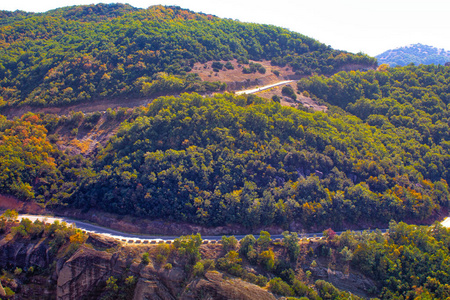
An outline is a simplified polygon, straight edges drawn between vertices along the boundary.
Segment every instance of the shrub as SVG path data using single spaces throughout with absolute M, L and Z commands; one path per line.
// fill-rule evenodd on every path
M 222 69 L 224 65 L 220 62 L 216 61 L 217 62 L 213 62 L 211 66 L 214 69 L 218 69 L 218 70 L 214 72 L 217 72 Z
M 266 286 L 266 285 L 268 281 L 266 277 L 262 275 L 256 275 L 252 273 L 246 273 L 244 277 L 245 280 L 249 282 L 257 285 L 262 287 Z
M 248 257 L 248 253 L 252 250 L 254 245 L 256 244 L 256 240 L 254 236 L 252 235 L 246 235 L 240 242 L 240 246 L 239 253 L 245 256 L 246 257 Z
M 91 129 L 95 127 L 101 117 L 102 116 L 100 112 L 93 112 L 95 113 L 88 114 L 85 118 L 83 125 L 86 129 Z
M 201 235 L 199 234 L 195 234 L 197 235 L 182 236 L 176 239 L 175 239 L 173 244 L 178 251 L 178 252 L 181 256 L 185 256 L 188 260 L 189 264 L 193 265 L 200 259 L 200 255 L 199 248 L 202 242 Z
M 218 258 L 217 265 L 218 269 L 225 271 L 233 275 L 238 276 L 242 276 L 242 275 L 244 271 L 241 265 L 242 260 L 243 259 L 239 258 L 239 254 L 235 251 L 230 251 L 225 255 L 226 256 L 219 259 Z
M 261 251 L 267 250 L 271 242 L 271 236 L 269 232 L 265 231 L 261 231 L 260 234 L 259 238 L 257 240 L 257 244 L 259 247 Z
M 292 288 L 297 296 L 306 296 L 309 290 L 308 286 L 304 283 L 298 280 L 299 279 L 294 279 L 292 284 Z
M 170 255 L 171 251 L 170 245 L 163 243 L 165 244 L 159 244 L 156 248 L 156 261 L 159 263 L 163 263 L 167 260 L 169 255 Z
M 274 269 L 275 265 L 275 256 L 273 251 L 270 249 L 268 250 L 264 251 L 260 254 L 259 255 L 258 259 L 260 264 L 266 268 L 266 270 L 271 271 Z
M 4 287 L 4 289 L 7 297 L 8 296 L 14 296 L 15 294 L 16 293 L 9 288 L 10 287 Z
M 269 290 L 274 293 L 279 295 L 286 296 L 293 296 L 294 294 L 294 292 L 290 286 L 280 278 L 277 277 L 272 279 L 269 282 Z
M 201 261 L 203 264 L 206 271 L 215 269 L 215 264 L 214 260 L 210 259 L 205 259 Z
M 110 276 L 106 282 L 106 289 L 112 291 L 117 291 L 119 288 L 117 284 L 117 279 L 115 277 L 111 276 L 111 278 Z
M 150 261 L 149 257 L 149 253 L 147 252 L 145 252 L 142 256 L 142 263 L 146 265 L 148 265 Z
M 21 268 L 17 267 L 16 267 L 14 271 L 14 275 L 18 276 L 22 274 L 23 270 Z
M 18 212 L 13 209 L 13 210 L 8 209 L 0 216 L 6 219 L 6 221 L 11 222 L 17 220 L 18 216 Z
M 199 262 L 196 263 L 193 268 L 193 275 L 196 276 L 201 276 L 205 274 L 205 269 L 203 263 L 199 261 Z
M 249 62 L 249 60 L 245 57 L 239 57 L 237 60 L 238 63 L 243 64 L 248 64 Z
M 299 239 L 297 233 L 293 232 L 294 233 L 290 233 L 286 231 L 287 232 L 283 232 L 283 245 L 286 249 L 288 253 L 289 257 L 292 262 L 296 261 L 300 253 Z
M 228 236 L 223 236 L 222 239 L 222 244 L 224 251 L 228 252 L 230 250 L 235 250 L 237 246 L 238 242 L 236 238 L 234 236 L 226 237 Z
M 297 99 L 297 97 L 293 89 L 290 85 L 287 85 L 282 88 L 282 95 L 289 97 L 295 100 Z
M 136 278 L 133 276 L 128 276 L 125 280 L 125 284 L 128 285 L 134 285 L 136 282 Z
M 225 65 L 225 68 L 230 70 L 234 69 L 234 67 L 231 62 L 227 62 Z

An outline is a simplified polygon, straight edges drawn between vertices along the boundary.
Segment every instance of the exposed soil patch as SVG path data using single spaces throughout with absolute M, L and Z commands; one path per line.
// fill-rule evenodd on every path
M 27 202 L 21 201 L 14 197 L 6 195 L 1 195 L 0 193 L 0 210 L 13 209 L 19 212 L 29 214 L 40 214 L 45 213 L 45 209 L 44 209 L 33 201 Z
M 60 151 L 68 150 L 71 155 L 81 154 L 88 157 L 95 150 L 98 144 L 105 146 L 111 137 L 117 133 L 121 123 L 125 119 L 113 120 L 108 120 L 106 114 L 103 112 L 100 118 L 93 128 L 89 129 L 85 128 L 81 125 L 77 125 L 78 129 L 75 134 L 69 129 L 64 126 L 57 129 L 55 133 L 58 137 L 58 141 L 56 143 Z
M 300 104 L 307 108 L 311 109 L 315 111 L 321 111 L 326 112 L 328 108 L 323 105 L 321 105 L 311 98 L 305 96 L 301 93 L 296 95 L 297 99 L 295 100 L 289 97 L 282 95 L 282 89 L 285 85 L 274 87 L 273 88 L 256 93 L 258 96 L 269 99 L 276 95 L 281 98 L 280 102 L 282 106 L 298 107 Z M 297 90 L 297 85 L 295 81 L 289 84 L 293 89 L 294 91 Z
M 234 69 L 227 69 L 225 65 L 228 61 L 219 61 L 224 67 L 216 72 L 212 66 L 213 62 L 201 63 L 196 63 L 190 73 L 197 73 L 202 80 L 210 82 L 218 81 L 226 83 L 228 91 L 237 91 L 251 86 L 266 85 L 272 84 L 280 81 L 292 79 L 299 79 L 301 76 L 295 74 L 291 67 L 287 67 L 272 66 L 269 61 L 264 60 L 262 61 L 248 61 L 251 63 L 260 64 L 266 70 L 265 73 L 256 72 L 248 74 L 244 74 L 243 69 L 249 67 L 249 64 L 239 64 L 236 59 L 228 62 L 233 66 Z

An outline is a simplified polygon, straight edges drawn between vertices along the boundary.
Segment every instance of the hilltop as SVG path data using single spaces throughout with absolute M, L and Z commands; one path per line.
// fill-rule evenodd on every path
M 227 90 L 226 83 L 215 81 L 204 81 L 193 69 L 199 64 L 218 62 L 211 70 L 213 75 L 235 68 L 225 62 L 234 61 L 243 66 L 241 71 L 250 75 L 270 73 L 267 69 L 250 64 L 251 61 L 269 61 L 271 65 L 290 69 L 296 75 L 307 75 L 312 73 L 331 74 L 349 65 L 368 68 L 376 66 L 375 59 L 362 55 L 358 55 L 335 50 L 304 35 L 274 26 L 245 23 L 192 12 L 178 7 L 153 6 L 146 9 L 137 9 L 127 5 L 100 5 L 67 7 L 40 14 L 17 12 L 0 12 L 5 17 L 0 28 L 0 95 L 0 107 L 13 107 L 22 105 L 41 106 L 58 106 L 104 99 L 124 99 L 149 97 L 184 92 L 208 93 Z
M 430 46 L 419 44 L 410 45 L 403 47 L 397 48 L 392 50 L 388 50 L 376 56 L 380 64 L 388 64 L 393 67 L 398 65 L 401 66 L 405 66 L 412 63 L 416 65 L 423 64 L 429 64 L 444 65 L 448 62 L 450 62 L 450 51 Z

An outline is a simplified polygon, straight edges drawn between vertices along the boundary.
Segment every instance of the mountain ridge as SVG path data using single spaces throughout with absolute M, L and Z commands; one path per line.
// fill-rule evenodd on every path
M 380 64 L 388 64 L 393 67 L 397 65 L 405 66 L 411 63 L 416 65 L 423 64 L 438 64 L 443 65 L 448 62 L 450 62 L 450 52 L 444 49 L 418 43 L 416 44 L 411 44 L 406 46 L 400 47 L 394 49 L 388 50 L 376 56 Z

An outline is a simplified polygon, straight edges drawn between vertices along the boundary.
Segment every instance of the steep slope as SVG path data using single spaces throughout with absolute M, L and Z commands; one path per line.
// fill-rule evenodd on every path
M 450 62 L 450 51 L 448 51 L 431 46 L 423 45 L 419 43 L 391 50 L 388 50 L 376 56 L 379 64 L 388 64 L 393 67 L 398 66 L 405 66 L 412 63 L 416 65 L 423 64 L 429 64 L 444 65 L 448 62 Z
M 186 299 L 249 299 L 273 300 L 281 296 L 305 296 L 315 300 L 327 293 L 338 293 L 345 299 L 361 299 L 347 292 L 340 291 L 330 284 L 322 280 L 315 286 L 313 278 L 306 279 L 302 268 L 306 267 L 306 248 L 296 235 L 287 234 L 282 243 L 272 240 L 267 232 L 263 232 L 265 238 L 256 240 L 253 236 L 246 237 L 246 242 L 241 242 L 241 247 L 234 237 L 223 238 L 221 244 L 203 242 L 200 235 L 183 236 L 169 243 L 131 245 L 93 234 L 83 234 L 80 230 L 56 223 L 46 224 L 24 220 L 16 224 L 2 215 L 0 219 L 0 268 L 2 272 L 0 278 L 6 299 L 104 299 Z M 369 279 L 359 279 L 350 290 L 365 294 L 372 285 Z M 254 247 L 253 252 L 261 258 L 246 261 L 248 246 Z M 282 276 L 283 280 L 279 278 L 268 280 L 275 276 Z M 350 282 L 344 279 L 340 282 Z
M 438 150 L 433 148 L 427 151 L 423 142 L 411 139 L 410 135 L 403 134 L 394 139 L 389 129 L 372 127 L 355 117 L 341 114 L 308 113 L 265 101 L 253 96 L 217 95 L 211 98 L 185 94 L 178 98 L 158 98 L 135 119 L 123 123 L 118 132 L 98 155 L 94 168 L 97 176 L 84 184 L 73 194 L 68 203 L 84 209 L 97 208 L 116 213 L 129 212 L 138 216 L 210 225 L 241 224 L 251 228 L 262 225 L 269 226 L 273 224 L 300 228 L 332 226 L 337 227 L 366 223 L 387 222 L 393 218 L 399 220 L 409 218 L 419 221 L 437 214 L 441 208 L 448 206 L 447 172 L 436 173 L 431 169 L 425 169 L 429 160 L 424 158 Z M 438 170 L 442 170 L 448 164 L 447 155 L 442 155 Z M 423 161 L 418 164 L 413 160 L 419 155 L 414 149 L 423 149 Z
M 205 83 L 194 73 L 189 73 L 197 62 L 238 59 L 240 63 L 248 64 L 248 59 L 258 60 L 265 59 L 277 65 L 289 66 L 301 75 L 315 72 L 329 74 L 348 64 L 370 67 L 376 64 L 375 59 L 362 55 L 356 55 L 334 50 L 306 36 L 274 26 L 251 24 L 195 13 L 175 7 L 153 6 L 145 10 L 123 5 L 96 5 L 64 8 L 42 14 L 3 13 L 11 16 L 0 29 L 0 98 L 0 106 L 13 106 L 27 104 L 38 106 L 61 105 L 98 99 L 137 97 L 186 91 L 208 92 L 223 90 L 225 85 L 218 83 Z
M 348 231 L 338 235 L 331 229 L 325 230 L 323 239 L 303 239 L 295 233 L 284 232 L 282 239 L 273 240 L 269 232 L 261 231 L 257 240 L 252 234 L 239 239 L 224 236 L 218 243 L 203 241 L 200 235 L 181 236 L 170 243 L 131 244 L 94 234 L 86 234 L 63 223 L 44 224 L 23 219 L 20 223 L 14 222 L 13 211 L 0 216 L 0 295 L 4 299 L 156 299 L 278 299 L 283 296 L 314 300 L 327 299 L 359 299 L 373 297 L 381 299 L 447 299 L 450 295 L 449 258 L 450 230 L 437 223 L 432 226 L 419 226 L 402 223 L 390 222 L 388 232 L 384 234 L 379 231 L 357 233 Z

